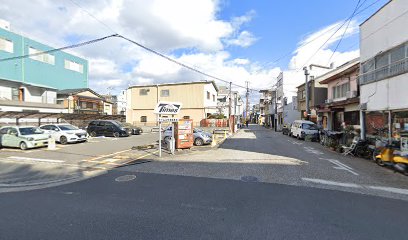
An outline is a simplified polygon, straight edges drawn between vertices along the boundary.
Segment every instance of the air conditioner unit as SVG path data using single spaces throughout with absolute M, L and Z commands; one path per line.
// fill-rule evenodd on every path
M 329 104 L 333 102 L 333 99 L 326 99 L 325 102 L 327 104 Z
M 349 91 L 347 92 L 346 93 L 346 97 L 349 98 L 353 98 L 357 96 L 357 91 Z

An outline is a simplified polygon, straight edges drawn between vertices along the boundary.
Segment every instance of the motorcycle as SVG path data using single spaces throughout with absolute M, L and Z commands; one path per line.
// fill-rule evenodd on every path
M 398 143 L 398 142 L 393 141 L 390 145 L 388 142 L 382 141 L 377 141 L 376 143 L 377 151 L 374 152 L 373 157 L 376 163 L 380 166 L 386 166 L 391 167 L 397 171 L 406 174 L 404 175 L 408 175 L 408 153 L 399 151 L 400 147 Z

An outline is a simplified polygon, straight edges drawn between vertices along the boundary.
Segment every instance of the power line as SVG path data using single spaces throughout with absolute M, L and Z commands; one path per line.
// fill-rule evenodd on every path
M 336 52 L 344 37 L 351 22 L 353 17 L 354 17 L 357 10 L 362 7 L 367 0 L 364 0 L 360 6 L 360 1 L 362 0 L 358 0 L 357 4 L 349 20 L 348 21 L 344 31 L 343 32 L 340 39 L 337 43 L 337 44 L 328 61 L 327 65 L 329 65 L 332 58 Z
M 101 38 L 95 39 L 88 41 L 76 44 L 66 46 L 50 50 L 40 52 L 36 53 L 23 55 L 12 57 L 0 59 L 0 62 L 10 61 L 13 60 L 26 58 L 40 55 L 61 51 L 68 49 L 76 48 L 87 45 L 102 41 L 103 41 L 109 38 L 116 37 L 120 37 L 120 35 L 116 34 L 111 34 L 113 35 L 106 36 Z
M 116 34 L 121 38 L 130 42 L 145 50 L 165 59 L 178 65 L 195 72 L 199 74 L 203 75 L 228 84 L 230 83 L 235 86 L 240 88 L 247 89 L 247 87 L 239 85 L 212 75 L 208 74 L 203 71 L 196 68 L 190 66 L 174 59 L 165 55 L 165 54 L 159 52 L 142 44 L 124 36 L 120 34 L 109 26 L 100 20 L 91 13 L 73 0 L 68 0 L 72 3 L 85 12 L 91 17 L 97 21 L 108 29 Z M 253 89 L 249 89 L 252 91 L 258 91 L 260 90 Z
M 318 35 L 314 38 L 302 44 L 301 47 L 303 47 L 313 42 L 321 37 L 325 34 L 333 30 L 338 26 L 336 25 L 334 25 L 334 26 L 330 28 Z M 284 59 L 289 56 L 291 56 L 293 51 L 289 51 L 289 52 L 283 55 L 272 61 L 267 63 L 264 65 L 265 67 L 276 63 Z M 382 0 L 376 0 L 376 1 L 367 6 L 356 13 L 355 12 L 355 16 L 357 16 L 359 15 L 375 4 L 381 1 Z M 261 71 L 262 70 L 259 70 L 254 73 L 257 73 Z M 362 3 L 361 6 L 363 5 Z M 345 21 L 347 21 L 346 19 Z

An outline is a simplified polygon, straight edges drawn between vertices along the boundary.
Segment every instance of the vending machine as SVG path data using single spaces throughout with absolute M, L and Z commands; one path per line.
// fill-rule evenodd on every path
M 176 148 L 179 149 L 191 148 L 193 145 L 194 140 L 193 131 L 193 120 L 191 119 L 180 119 L 179 121 L 175 123 L 175 133 Z

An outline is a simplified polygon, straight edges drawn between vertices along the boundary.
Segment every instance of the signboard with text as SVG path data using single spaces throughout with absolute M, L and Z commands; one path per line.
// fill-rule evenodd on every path
M 154 110 L 155 115 L 156 114 L 167 115 L 175 115 L 179 113 L 181 109 L 182 104 L 177 102 L 159 102 L 156 106 Z

